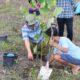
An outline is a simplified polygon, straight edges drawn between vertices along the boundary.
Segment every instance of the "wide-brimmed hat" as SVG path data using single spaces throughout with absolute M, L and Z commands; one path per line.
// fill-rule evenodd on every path
M 28 21 L 28 25 L 32 25 L 35 24 L 35 19 L 36 21 L 35 16 L 30 14 L 31 15 L 27 15 L 26 18 L 27 23 Z

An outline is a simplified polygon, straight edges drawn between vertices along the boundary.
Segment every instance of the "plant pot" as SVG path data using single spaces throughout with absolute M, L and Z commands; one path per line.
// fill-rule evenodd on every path
M 18 56 L 16 54 L 12 53 L 4 53 L 3 58 L 3 65 L 4 67 L 11 68 L 15 62 L 15 60 L 16 60 Z
M 7 41 L 7 35 L 3 34 L 4 35 L 0 35 L 0 41 Z

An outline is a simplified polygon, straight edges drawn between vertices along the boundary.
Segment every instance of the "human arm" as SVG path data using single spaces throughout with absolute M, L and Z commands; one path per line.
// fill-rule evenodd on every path
M 49 44 L 54 47 L 63 52 L 66 53 L 68 52 L 68 48 L 60 46 L 57 42 L 56 43 L 54 39 L 50 39 Z
M 25 40 L 24 42 L 25 44 L 26 50 L 27 48 L 28 55 L 28 59 L 33 60 L 33 54 L 31 50 L 30 43 L 30 41 L 29 40 Z
M 28 53 L 28 59 L 33 59 L 33 56 L 30 46 L 29 36 L 28 38 L 29 35 L 27 31 L 26 25 L 23 27 L 22 27 L 21 31 L 22 29 L 22 37 L 24 41 L 24 43 Z

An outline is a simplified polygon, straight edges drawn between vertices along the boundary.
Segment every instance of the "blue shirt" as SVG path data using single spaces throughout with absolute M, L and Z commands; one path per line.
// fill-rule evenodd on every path
M 76 6 L 75 14 L 80 14 L 80 2 L 79 2 L 77 4 L 76 2 L 75 8 Z
M 25 24 L 22 28 L 22 34 L 23 40 L 29 40 L 34 43 L 40 43 L 44 40 L 42 32 L 40 28 L 39 23 L 40 22 L 36 21 L 35 20 L 34 29 L 28 28 L 30 27 Z M 36 40 L 35 36 L 38 35 L 39 36 Z
M 58 53 L 59 52 L 61 54 L 68 54 L 74 58 L 76 59 L 80 59 L 80 48 L 70 41 L 68 38 L 64 37 L 60 37 L 59 44 L 59 45 L 63 47 L 68 48 L 68 52 L 66 53 L 63 52 L 58 50 L 57 48 L 54 48 L 54 54 Z
M 74 13 L 74 9 L 75 5 L 74 0 L 57 0 L 57 5 L 56 3 L 57 7 L 62 7 L 63 9 L 62 13 L 58 15 L 58 18 L 69 18 L 73 17 Z

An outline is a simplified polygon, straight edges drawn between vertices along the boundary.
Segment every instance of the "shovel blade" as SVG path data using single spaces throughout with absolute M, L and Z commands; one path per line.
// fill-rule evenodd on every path
M 49 78 L 52 72 L 52 69 L 51 68 L 47 68 L 44 66 L 42 66 L 38 75 L 38 80 L 49 80 Z

